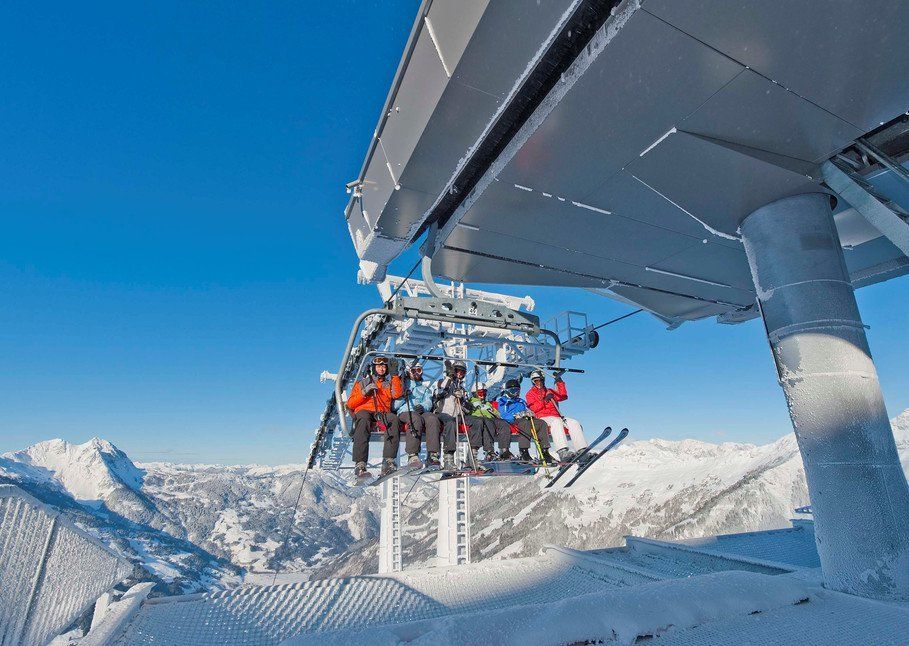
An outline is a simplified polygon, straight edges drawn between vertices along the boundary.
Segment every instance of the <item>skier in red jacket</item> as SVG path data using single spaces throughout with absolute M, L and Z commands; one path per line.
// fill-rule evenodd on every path
M 564 462 L 573 458 L 575 453 L 588 445 L 581 425 L 576 419 L 565 417 L 559 409 L 558 403 L 567 400 L 568 396 L 565 384 L 559 373 L 555 378 L 554 388 L 547 388 L 545 384 L 545 375 L 541 370 L 536 370 L 531 373 L 532 386 L 525 397 L 528 406 L 533 413 L 548 424 L 550 432 L 552 445 L 556 448 L 559 460 Z M 567 429 L 573 446 L 573 451 L 569 448 L 566 436 Z

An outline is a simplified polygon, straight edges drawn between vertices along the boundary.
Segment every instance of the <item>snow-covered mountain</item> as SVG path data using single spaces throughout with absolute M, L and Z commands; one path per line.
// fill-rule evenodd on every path
M 137 576 L 159 581 L 169 593 L 235 584 L 245 571 L 292 570 L 311 576 L 376 572 L 378 496 L 376 490 L 353 487 L 337 475 L 311 471 L 300 493 L 302 468 L 292 465 L 277 467 L 155 464 L 133 464 L 123 451 L 97 438 L 79 446 L 55 439 L 0 457 L 0 482 L 11 481 L 59 509 L 138 563 Z M 796 507 L 809 503 L 803 469 L 793 434 L 767 445 L 654 440 L 628 441 L 598 463 L 570 490 L 542 490 L 543 478 L 484 479 L 473 488 L 473 551 L 476 560 L 533 555 L 548 542 L 589 549 L 619 545 L 627 534 L 673 539 L 786 526 Z M 421 485 L 407 498 L 405 560 L 408 566 L 432 563 L 435 549 L 436 488 Z M 892 421 L 904 467 L 909 467 L 909 410 Z M 299 493 L 300 503 L 293 523 L 290 515 Z
M 158 581 L 162 592 L 190 592 L 237 583 L 245 570 L 253 571 L 276 567 L 304 571 L 322 566 L 355 545 L 378 535 L 375 492 L 366 493 L 334 475 L 311 472 L 300 492 L 302 467 L 292 465 L 279 467 L 148 464 L 137 465 L 111 443 L 95 438 L 77 446 L 56 438 L 0 457 L 0 481 L 16 484 L 44 502 L 60 508 L 78 524 L 142 566 L 138 578 Z M 300 501 L 295 523 L 291 523 L 292 509 L 299 493 Z

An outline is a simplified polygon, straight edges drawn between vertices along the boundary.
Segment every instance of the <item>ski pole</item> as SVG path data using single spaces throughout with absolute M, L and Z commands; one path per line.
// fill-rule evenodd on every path
M 467 434 L 468 454 L 470 457 L 470 462 L 474 471 L 479 472 L 478 465 L 471 446 L 470 447 L 469 429 L 467 429 L 466 417 L 463 410 L 460 399 L 456 397 L 457 408 L 457 412 L 461 419 L 461 423 L 463 423 L 465 427 L 465 433 Z
M 530 421 L 533 437 L 535 443 L 547 478 L 551 477 L 549 471 L 547 463 L 545 459 L 543 451 L 540 443 L 538 437 L 533 419 L 534 419 L 531 415 Z
M 385 426 L 385 441 L 387 442 L 390 437 L 390 427 L 388 423 L 388 417 L 384 411 L 380 412 L 379 410 L 378 399 L 376 391 L 378 390 L 379 386 L 374 377 L 371 374 L 371 382 L 375 387 L 372 392 L 373 401 L 375 410 L 375 415 L 376 419 L 380 419 Z M 389 382 L 389 404 L 390 406 L 392 389 L 391 382 Z M 394 459 L 395 463 L 397 463 L 397 454 Z M 383 461 L 384 459 L 384 446 L 383 448 Z

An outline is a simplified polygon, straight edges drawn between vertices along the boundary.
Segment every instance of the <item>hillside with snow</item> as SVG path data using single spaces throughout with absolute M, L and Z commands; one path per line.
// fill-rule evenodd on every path
M 236 584 L 245 573 L 276 570 L 300 572 L 299 578 L 377 571 L 378 498 L 376 489 L 354 487 L 336 474 L 310 472 L 301 493 L 301 467 L 294 465 L 275 467 L 134 463 L 111 443 L 95 438 L 79 446 L 55 439 L 0 456 L 0 481 L 19 485 L 43 501 L 59 508 L 86 529 L 137 563 L 137 577 L 159 582 L 159 592 L 183 593 Z M 569 490 L 542 490 L 543 478 L 484 478 L 472 488 L 474 560 L 535 555 L 547 542 L 588 549 L 621 545 L 626 534 L 671 539 L 784 527 L 797 507 L 808 503 L 806 482 L 793 434 L 767 445 L 658 440 L 628 441 L 601 460 Z M 417 485 L 406 502 L 405 565 L 432 564 L 435 550 L 436 487 L 428 485 Z M 909 410 L 892 421 L 903 466 L 909 468 Z M 299 493 L 300 503 L 293 523 L 290 515 Z

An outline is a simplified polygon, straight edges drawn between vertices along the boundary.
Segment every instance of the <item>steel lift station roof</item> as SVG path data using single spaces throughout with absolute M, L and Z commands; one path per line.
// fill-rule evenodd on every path
M 856 288 L 909 272 L 908 188 L 903 163 L 909 150 L 909 38 L 909 3 L 886 1 L 817 3 L 756 0 L 627 0 L 623 2 L 580 0 L 425 0 L 420 9 L 359 178 L 354 183 L 345 215 L 365 279 L 381 280 L 389 263 L 421 239 L 437 276 L 474 283 L 557 285 L 586 288 L 643 306 L 672 325 L 709 316 L 732 323 L 757 316 L 754 287 L 737 227 L 753 210 L 783 197 L 818 191 L 830 192 L 848 268 Z

